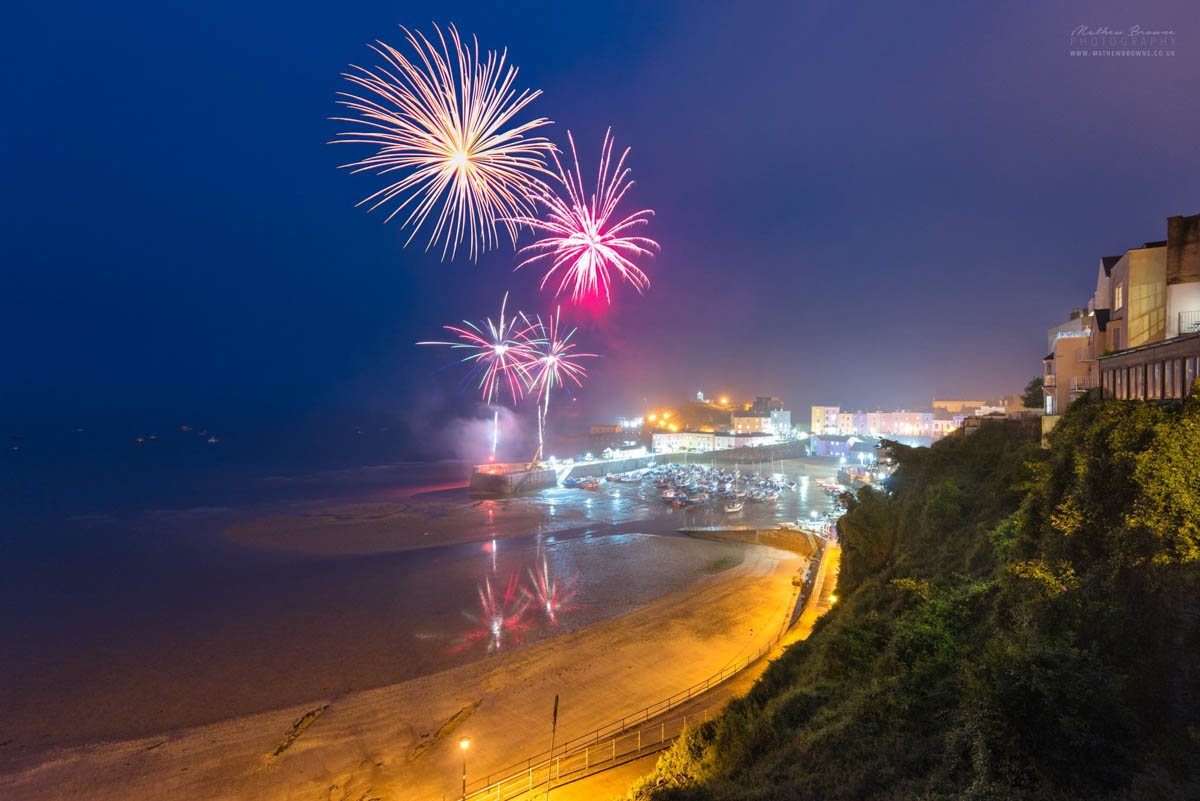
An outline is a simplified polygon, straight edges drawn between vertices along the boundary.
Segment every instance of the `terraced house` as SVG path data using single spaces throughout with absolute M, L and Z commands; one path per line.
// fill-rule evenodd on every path
M 1049 330 L 1050 351 L 1044 361 L 1045 411 L 1050 417 L 1061 413 L 1074 398 L 1096 387 L 1106 397 L 1131 400 L 1181 399 L 1200 375 L 1200 214 L 1167 218 L 1167 240 L 1147 242 L 1120 255 L 1101 258 L 1098 268 L 1096 290 L 1086 309 L 1074 310 L 1068 322 Z

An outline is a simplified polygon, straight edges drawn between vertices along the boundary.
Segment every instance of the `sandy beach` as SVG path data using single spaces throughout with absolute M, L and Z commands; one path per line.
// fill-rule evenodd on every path
M 490 658 L 387 687 L 314 699 L 302 705 L 144 737 L 30 752 L 0 745 L 0 794 L 25 799 L 89 798 L 101 801 L 145 797 L 215 801 L 219 799 L 436 799 L 455 792 L 461 768 L 457 737 L 472 737 L 469 772 L 473 777 L 497 771 L 548 744 L 550 706 L 555 693 L 561 696 L 559 738 L 571 738 L 701 680 L 771 639 L 790 610 L 792 576 L 806 561 L 790 553 L 753 546 L 742 563 L 629 614 Z

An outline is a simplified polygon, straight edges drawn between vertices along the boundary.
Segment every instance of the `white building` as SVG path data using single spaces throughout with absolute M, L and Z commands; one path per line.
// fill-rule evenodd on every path
M 652 434 L 652 448 L 655 453 L 698 452 L 709 452 L 715 450 L 723 450 L 739 447 L 756 447 L 776 444 L 780 438 L 771 433 L 755 432 L 746 433 L 683 431 L 674 432 L 666 431 L 659 431 Z

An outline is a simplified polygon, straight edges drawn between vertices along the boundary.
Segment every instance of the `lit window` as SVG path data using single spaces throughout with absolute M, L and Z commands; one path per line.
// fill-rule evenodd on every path
M 1118 311 L 1123 308 L 1123 283 L 1118 283 L 1115 288 L 1114 293 L 1114 311 Z

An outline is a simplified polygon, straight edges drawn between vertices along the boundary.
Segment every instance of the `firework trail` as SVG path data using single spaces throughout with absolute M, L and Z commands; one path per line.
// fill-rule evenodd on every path
M 545 137 L 527 135 L 551 122 L 543 117 L 517 125 L 512 119 L 542 93 L 514 88 L 518 68 L 506 64 L 507 52 L 487 51 L 481 59 L 477 39 L 466 47 L 453 24 L 448 29 L 454 57 L 440 28 L 436 28 L 438 47 L 423 35 L 402 28 L 415 55 L 412 60 L 384 42 L 369 45 L 387 64 L 369 69 L 352 65 L 344 77 L 363 90 L 361 95 L 340 92 L 339 103 L 360 116 L 334 118 L 360 127 L 337 134 L 332 143 L 368 144 L 377 148 L 374 155 L 341 166 L 354 173 L 365 172 L 404 176 L 362 200 L 371 210 L 395 202 L 387 221 L 406 210 L 402 228 L 412 226 L 407 245 L 440 203 L 427 251 L 441 241 L 443 260 L 449 250 L 452 260 L 465 237 L 472 260 L 498 243 L 496 223 L 503 223 L 515 247 L 519 226 L 515 219 L 528 216 L 534 210 L 529 198 L 547 191 L 540 175 L 550 176 L 544 157 L 555 148 Z
M 646 237 L 630 235 L 635 229 L 647 223 L 654 212 L 648 209 L 637 211 L 617 221 L 612 218 L 616 208 L 633 184 L 628 178 L 630 171 L 624 164 L 629 148 L 622 152 L 614 167 L 612 161 L 613 141 L 610 128 L 605 135 L 595 191 L 588 199 L 573 137 L 567 132 L 575 171 L 565 170 L 556 152 L 552 154 L 563 194 L 544 189 L 535 192 L 534 198 L 546 211 L 545 219 L 524 215 L 512 219 L 517 224 L 530 226 L 541 238 L 519 250 L 519 257 L 525 257 L 515 268 L 549 260 L 549 267 L 540 284 L 543 288 L 558 273 L 557 297 L 570 285 L 572 300 L 577 303 L 589 298 L 603 297 L 606 302 L 611 302 L 610 287 L 614 278 L 627 280 L 641 293 L 649 284 L 649 279 L 634 261 L 660 250 L 658 243 Z
M 556 387 L 566 387 L 569 381 L 582 388 L 582 378 L 586 376 L 586 370 L 578 360 L 584 358 L 597 357 L 597 354 L 576 352 L 576 345 L 570 341 L 578 329 L 573 328 L 563 334 L 560 322 L 561 307 L 555 309 L 555 314 L 544 321 L 540 316 L 536 316 L 528 329 L 534 337 L 529 340 L 532 361 L 529 372 L 528 390 L 535 393 L 538 404 L 538 425 L 539 447 L 534 459 L 535 463 L 541 458 L 544 447 L 543 431 L 552 392 Z

